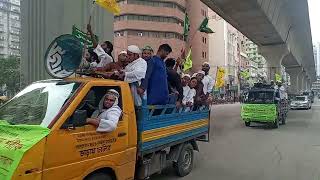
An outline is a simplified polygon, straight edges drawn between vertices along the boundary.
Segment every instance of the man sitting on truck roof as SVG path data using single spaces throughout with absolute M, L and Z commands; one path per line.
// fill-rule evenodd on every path
M 97 118 L 88 118 L 87 121 L 88 124 L 91 124 L 97 127 L 97 132 L 105 133 L 114 131 L 117 127 L 118 122 L 121 116 L 122 112 L 121 108 L 118 106 L 120 94 L 116 91 L 116 90 L 112 89 L 107 91 L 106 95 L 103 97 L 103 101 L 99 104 L 99 110 L 98 114 L 99 114 Z
M 120 78 L 114 74 L 118 71 L 124 70 L 127 65 L 128 65 L 127 58 L 127 51 L 121 51 L 118 56 L 118 60 L 119 61 L 110 63 L 103 67 L 97 68 L 92 68 L 92 70 L 103 76 L 105 78 L 109 79 L 113 79 L 117 80 Z
M 107 41 L 104 42 L 100 44 L 99 45 L 96 39 L 94 33 L 93 35 L 92 29 L 90 24 L 88 24 L 87 27 L 88 32 L 91 37 L 93 44 L 94 52 L 98 55 L 99 59 L 99 62 L 96 67 L 103 67 L 108 64 L 112 62 L 114 62 L 113 58 L 111 54 L 113 50 L 113 46 L 111 42 Z

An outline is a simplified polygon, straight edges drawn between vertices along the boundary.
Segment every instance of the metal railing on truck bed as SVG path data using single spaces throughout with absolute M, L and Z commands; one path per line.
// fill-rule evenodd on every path
M 199 108 L 192 108 L 191 107 L 192 111 L 188 111 L 184 108 L 177 108 L 176 105 L 156 105 L 150 106 L 144 105 L 137 109 L 138 142 L 139 154 L 145 154 L 178 144 L 205 136 L 207 141 L 209 137 L 210 121 L 210 111 L 209 107 Z

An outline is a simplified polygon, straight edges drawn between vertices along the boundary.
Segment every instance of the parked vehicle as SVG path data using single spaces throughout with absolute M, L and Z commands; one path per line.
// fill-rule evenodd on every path
M 314 103 L 314 95 L 313 91 L 310 92 L 308 91 L 305 92 L 304 93 L 303 91 L 302 96 L 307 96 L 311 103 Z
M 159 173 L 169 164 L 173 164 L 178 176 L 186 176 L 191 172 L 194 160 L 194 151 L 199 151 L 197 141 L 209 141 L 210 114 L 209 108 L 187 112 L 182 109 L 177 109 L 175 105 L 153 106 L 148 106 L 144 103 L 142 107 L 135 109 L 133 100 L 128 83 L 117 81 L 93 78 L 75 78 L 62 80 L 49 80 L 33 83 L 0 108 L 0 120 L 5 120 L 0 122 L 0 152 L 1 162 L 7 162 L 4 171 L 0 162 L 0 179 L 12 179 L 16 180 L 29 179 L 48 179 L 67 180 L 71 179 L 100 180 L 119 180 L 148 179 L 152 174 Z M 107 90 L 112 88 L 120 92 L 119 105 L 123 112 L 116 130 L 110 133 L 96 133 L 96 127 L 86 124 L 86 120 L 99 105 Z M 1 146 L 4 142 L 9 146 Z
M 309 100 L 308 96 L 296 96 L 292 102 L 291 100 L 290 107 L 292 109 L 310 109 L 312 108 L 312 104 L 310 98 Z

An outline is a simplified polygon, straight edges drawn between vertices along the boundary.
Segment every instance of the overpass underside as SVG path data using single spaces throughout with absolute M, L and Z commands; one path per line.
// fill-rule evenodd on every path
M 303 83 L 297 83 L 301 80 L 290 80 L 294 87 L 293 91 L 303 90 L 303 89 L 307 88 L 305 81 L 309 81 L 309 83 L 316 80 L 315 65 L 313 55 L 313 50 L 311 33 L 308 6 L 307 0 L 201 0 L 213 10 L 250 39 L 259 46 L 259 49 L 261 53 L 266 59 L 270 68 L 270 74 L 273 74 L 281 72 L 281 65 L 285 66 L 292 79 L 303 79 Z

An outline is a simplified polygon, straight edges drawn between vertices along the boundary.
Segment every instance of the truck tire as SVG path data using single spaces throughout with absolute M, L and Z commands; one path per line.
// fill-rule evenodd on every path
M 250 127 L 251 122 L 250 124 L 250 122 L 245 122 L 245 126 L 248 127 Z
M 273 124 L 273 128 L 277 129 L 278 127 L 279 129 L 279 124 L 280 126 L 279 121 L 279 115 L 276 120 Z
M 284 125 L 286 124 L 286 115 L 284 115 L 286 114 L 282 115 L 282 123 L 281 121 L 282 125 Z
M 193 146 L 189 143 L 184 145 L 181 151 L 177 162 L 174 162 L 173 166 L 178 176 L 183 177 L 187 175 L 192 171 L 193 167 L 194 155 L 193 150 Z
M 113 180 L 111 176 L 105 173 L 99 172 L 92 174 L 85 178 L 85 180 Z

